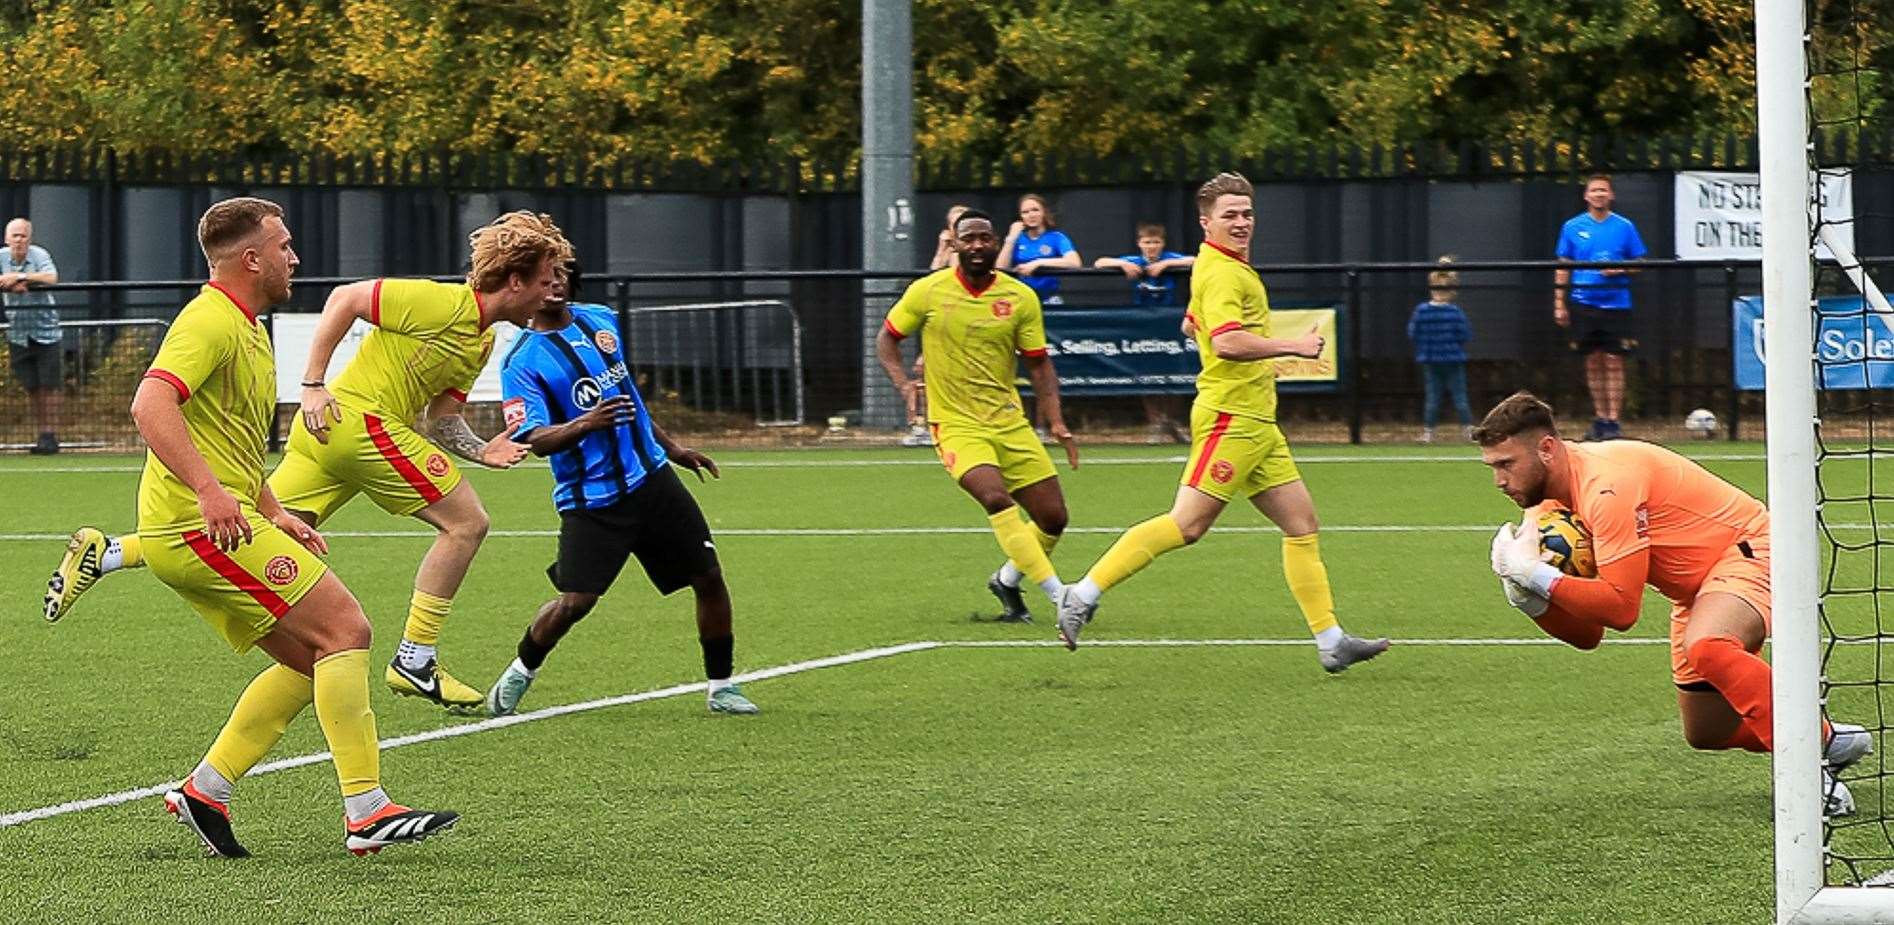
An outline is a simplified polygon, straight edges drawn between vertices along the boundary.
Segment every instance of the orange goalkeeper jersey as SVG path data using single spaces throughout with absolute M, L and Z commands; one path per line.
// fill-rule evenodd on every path
M 1646 548 L 1649 552 L 1647 583 L 1674 602 L 1691 601 L 1716 560 L 1741 541 L 1767 538 L 1769 523 L 1766 507 L 1754 497 L 1678 453 L 1653 444 L 1628 439 L 1596 443 L 1566 443 L 1573 477 L 1573 509 L 1589 528 L 1600 568 Z

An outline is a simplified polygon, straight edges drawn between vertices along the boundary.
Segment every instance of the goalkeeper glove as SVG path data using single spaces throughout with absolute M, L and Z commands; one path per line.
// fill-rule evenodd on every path
M 1490 564 L 1495 574 L 1516 584 L 1523 590 L 1549 600 L 1552 586 L 1562 575 L 1557 569 L 1543 561 L 1544 554 L 1533 513 L 1528 509 L 1519 524 L 1503 523 L 1495 533 L 1490 552 Z
M 1511 579 L 1503 577 L 1500 580 L 1503 591 L 1509 604 L 1529 617 L 1536 619 L 1544 615 L 1550 606 L 1549 600 L 1526 589 Z

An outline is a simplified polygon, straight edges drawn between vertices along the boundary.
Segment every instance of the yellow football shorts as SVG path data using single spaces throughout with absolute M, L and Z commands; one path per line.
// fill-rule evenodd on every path
M 342 421 L 331 425 L 327 444 L 318 442 L 307 430 L 298 414 L 294 420 L 283 460 L 267 480 L 273 494 L 286 509 L 314 513 L 318 525 L 359 492 L 368 495 L 383 511 L 406 516 L 437 502 L 460 483 L 463 475 L 448 455 L 406 424 L 345 408 Z
M 1226 502 L 1239 498 L 1248 498 L 1268 489 L 1301 480 L 1283 434 L 1276 425 L 1259 419 L 1233 415 L 1193 405 L 1191 417 L 1192 447 L 1180 483 Z
M 158 579 L 178 593 L 236 652 L 243 653 L 274 628 L 275 622 L 313 588 L 329 569 L 322 559 L 247 507 L 244 512 L 254 535 L 251 542 L 231 551 L 220 550 L 200 528 L 172 534 L 140 534 L 147 566 Z
M 949 473 L 957 483 L 969 470 L 983 464 L 998 467 L 1009 493 L 1057 475 L 1049 454 L 1029 423 L 1022 417 L 1015 425 L 998 429 L 978 428 L 952 422 L 932 424 L 936 452 Z

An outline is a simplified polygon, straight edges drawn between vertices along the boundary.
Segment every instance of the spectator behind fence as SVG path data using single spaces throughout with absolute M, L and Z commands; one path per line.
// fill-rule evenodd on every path
M 929 265 L 929 270 L 936 270 L 958 266 L 957 255 L 954 246 L 954 236 L 952 230 L 955 220 L 970 207 L 964 204 L 956 204 L 947 209 L 945 225 L 937 234 L 937 249 Z
M 1140 223 L 1136 230 L 1137 253 L 1116 257 L 1101 257 L 1094 264 L 1096 268 L 1121 270 L 1133 283 L 1133 304 L 1140 306 L 1175 306 L 1177 278 L 1168 271 L 1190 268 L 1194 263 L 1195 257 L 1166 250 L 1166 228 L 1160 223 Z M 1141 399 L 1149 430 L 1146 443 L 1189 443 L 1188 433 L 1177 423 L 1185 404 L 1181 396 L 1158 394 L 1144 394 Z
M 1631 312 L 1630 268 L 1556 270 L 1554 322 L 1566 330 L 1571 348 L 1585 357 L 1585 376 L 1596 416 L 1588 435 L 1594 440 L 1622 437 L 1620 421 L 1625 387 L 1624 361 L 1638 347 Z M 1568 220 L 1562 228 L 1555 255 L 1563 261 L 1600 262 L 1631 260 L 1646 256 L 1647 250 L 1632 221 L 1610 210 L 1615 197 L 1611 177 L 1600 174 L 1589 177 L 1583 190 L 1587 211 Z M 1568 301 L 1578 304 L 1576 316 L 1567 312 Z
M 1120 269 L 1134 284 L 1134 304 L 1141 306 L 1176 306 L 1176 277 L 1168 274 L 1169 270 L 1190 268 L 1195 262 L 1194 257 L 1166 249 L 1166 229 L 1162 224 L 1140 223 L 1136 231 L 1138 252 L 1118 257 L 1102 257 L 1095 262 L 1094 267 Z
M 0 252 L 0 302 L 6 309 L 12 375 L 28 393 L 38 437 L 30 452 L 43 455 L 59 452 L 57 433 L 64 385 L 62 335 L 52 293 L 31 289 L 58 282 L 57 267 L 46 250 L 32 243 L 32 223 L 24 218 L 14 218 L 5 227 L 5 249 Z
M 1081 257 L 1072 241 L 1063 233 L 1056 230 L 1053 212 L 1044 197 L 1036 193 L 1027 193 L 1018 200 L 1019 220 L 1013 223 L 1000 252 L 997 267 L 1020 279 L 1038 295 L 1043 306 L 1063 304 L 1059 296 L 1060 282 L 1058 276 L 1041 272 L 1053 268 L 1079 269 L 1083 266 Z
M 1464 433 L 1470 434 L 1472 421 L 1466 386 L 1465 346 L 1470 337 L 1470 326 L 1464 311 L 1453 302 L 1459 274 L 1449 269 L 1438 269 L 1429 274 L 1430 300 L 1416 305 L 1406 328 L 1415 350 L 1415 359 L 1424 374 L 1423 442 L 1433 442 L 1442 392 L 1450 398 Z M 1451 257 L 1441 257 L 1440 264 L 1451 264 Z

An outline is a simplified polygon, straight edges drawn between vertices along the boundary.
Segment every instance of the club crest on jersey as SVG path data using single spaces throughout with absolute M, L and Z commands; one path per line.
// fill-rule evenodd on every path
M 521 397 L 505 400 L 502 406 L 504 422 L 506 426 L 513 427 L 523 425 L 526 415 L 524 401 Z
M 1229 460 L 1219 460 L 1212 465 L 1209 473 L 1212 480 L 1219 484 L 1227 484 L 1234 476 L 1234 466 Z
M 946 451 L 941 457 L 943 463 L 946 468 L 951 471 L 954 467 L 957 460 L 957 454 L 952 451 Z
M 426 471 L 432 476 L 438 478 L 446 475 L 449 468 L 448 462 L 443 455 L 436 453 L 430 453 L 425 462 Z
M 286 555 L 278 555 L 269 560 L 264 571 L 264 576 L 269 583 L 278 586 L 284 586 L 294 581 L 299 572 L 299 567 L 294 558 Z
M 1635 510 L 1635 532 L 1637 537 L 1641 539 L 1649 539 L 1649 512 L 1647 506 L 1641 505 Z
M 1009 317 L 1013 312 L 1013 305 L 1011 301 L 1006 299 L 1001 299 L 995 301 L 992 305 L 992 312 L 995 317 L 1004 318 Z
M 615 336 L 609 331 L 599 330 L 593 337 L 598 350 L 606 354 L 611 354 L 616 352 L 618 348 L 618 342 Z

